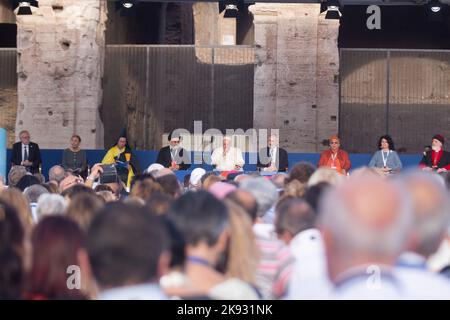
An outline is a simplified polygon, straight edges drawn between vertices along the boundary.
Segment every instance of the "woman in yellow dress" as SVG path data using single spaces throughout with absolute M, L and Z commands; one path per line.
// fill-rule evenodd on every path
M 115 164 L 116 166 L 117 173 L 121 181 L 125 183 L 128 189 L 130 188 L 131 181 L 134 175 L 138 173 L 139 169 L 138 163 L 136 158 L 131 151 L 131 149 L 128 145 L 126 135 L 122 134 L 119 138 L 116 145 L 109 149 L 102 161 L 102 164 Z

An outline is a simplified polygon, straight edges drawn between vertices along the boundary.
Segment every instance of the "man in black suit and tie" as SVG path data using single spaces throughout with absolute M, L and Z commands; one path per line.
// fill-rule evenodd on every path
M 183 148 L 179 146 L 181 139 L 180 135 L 175 135 L 169 134 L 168 141 L 169 139 L 169 146 L 164 147 L 160 149 L 157 158 L 156 162 L 174 171 L 179 170 L 187 170 L 191 164 L 189 152 L 188 152 Z
M 268 146 L 260 150 L 258 154 L 258 161 L 257 166 L 260 170 L 264 171 L 275 172 L 286 172 L 288 169 L 288 154 L 286 150 L 278 146 L 278 138 L 272 134 L 268 139 Z
M 38 144 L 30 142 L 30 135 L 28 131 L 25 130 L 20 132 L 19 136 L 21 141 L 14 144 L 12 152 L 11 165 L 23 165 L 31 174 L 39 173 L 39 169 L 42 162 L 41 159 L 40 150 Z

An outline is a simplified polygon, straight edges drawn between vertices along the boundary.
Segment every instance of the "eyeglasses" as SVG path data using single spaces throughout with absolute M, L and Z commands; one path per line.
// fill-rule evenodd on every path
M 339 144 L 339 142 L 330 142 L 330 144 Z
M 177 144 L 181 142 L 179 141 L 170 141 L 173 143 L 177 143 Z

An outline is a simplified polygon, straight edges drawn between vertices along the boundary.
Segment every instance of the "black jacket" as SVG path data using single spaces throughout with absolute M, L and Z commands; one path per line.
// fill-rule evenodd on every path
M 288 154 L 286 150 L 282 148 L 278 147 L 277 146 L 277 151 L 276 164 L 278 171 L 282 172 L 286 172 L 288 169 L 289 164 L 288 163 Z M 270 165 L 270 148 L 266 146 L 265 150 L 264 148 L 259 151 L 258 156 L 257 168 L 262 168 L 269 167 Z M 260 154 L 265 154 L 267 158 L 268 163 L 261 163 Z
M 443 168 L 448 165 L 450 165 L 450 152 L 446 151 L 443 151 L 443 153 L 438 163 L 437 164 L 437 168 Z M 432 157 L 432 151 L 428 151 L 422 158 L 420 164 L 424 165 L 428 167 L 432 167 L 433 166 Z
M 39 172 L 39 168 L 41 163 L 42 163 L 40 151 L 38 144 L 31 142 L 30 141 L 28 150 L 29 150 L 28 160 L 32 162 L 32 166 L 30 168 L 29 166 L 29 171 L 34 174 Z M 18 142 L 13 145 L 11 163 L 13 165 L 21 165 L 22 160 L 23 162 L 22 155 L 22 142 Z
M 169 146 L 167 146 L 160 149 L 157 158 L 156 162 L 162 165 L 168 169 L 171 165 L 172 159 Z M 188 152 L 183 148 L 179 148 L 178 154 L 178 158 L 182 161 L 177 161 L 177 163 L 180 167 L 180 170 L 187 170 L 191 165 L 190 157 L 189 152 Z

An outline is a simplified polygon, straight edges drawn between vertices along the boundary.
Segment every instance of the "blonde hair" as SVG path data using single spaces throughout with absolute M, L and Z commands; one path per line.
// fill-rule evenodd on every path
M 374 168 L 364 166 L 366 167 L 363 167 L 353 170 L 350 176 L 353 178 L 356 177 L 364 177 L 368 176 L 379 177 L 383 177 L 384 175 L 378 170 Z
M 31 230 L 33 223 L 33 221 L 31 213 L 30 204 L 26 196 L 16 188 L 7 188 L 0 192 L 0 200 L 3 200 L 15 209 L 22 223 L 26 230 Z
M 255 284 L 255 275 L 259 259 L 259 253 L 252 228 L 252 223 L 247 213 L 238 205 L 232 201 L 228 200 L 224 200 L 227 206 L 229 211 L 230 239 L 228 250 L 228 257 L 226 269 L 226 276 L 237 278 L 250 284 Z
M 222 177 L 214 175 L 209 175 L 204 181 L 202 185 L 202 187 L 204 190 L 208 190 L 213 184 L 217 182 L 221 182 L 223 179 Z
M 91 222 L 98 211 L 103 208 L 104 204 L 99 195 L 87 193 L 79 193 L 73 197 L 67 209 L 66 215 L 73 220 L 79 225 L 82 230 L 87 231 L 88 227 L 89 227 Z
M 342 175 L 335 170 L 326 167 L 322 167 L 317 170 L 314 173 L 310 178 L 307 185 L 309 187 L 316 185 L 322 182 L 326 182 L 334 186 L 345 180 L 345 176 Z
M 286 196 L 299 198 L 303 197 L 307 189 L 307 184 L 301 182 L 297 180 L 293 180 L 291 181 L 285 185 L 283 195 Z

